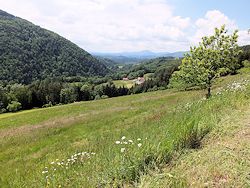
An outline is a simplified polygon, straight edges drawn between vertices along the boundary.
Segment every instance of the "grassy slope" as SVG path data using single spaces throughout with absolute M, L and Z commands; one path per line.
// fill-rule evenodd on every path
M 158 168 L 170 159 L 173 152 L 184 147 L 190 147 L 200 139 L 206 129 L 217 124 L 227 114 L 234 112 L 233 108 L 240 108 L 249 102 L 244 93 L 230 93 L 224 96 L 219 96 L 209 101 L 199 102 L 203 95 L 204 91 L 175 92 L 170 91 L 160 91 L 97 101 L 84 102 L 61 106 L 44 109 L 39 109 L 10 114 L 0 114 L 0 159 L 1 163 L 0 180 L 1 187 L 19 187 L 32 185 L 38 187 L 46 184 L 45 177 L 41 172 L 52 161 L 66 159 L 77 151 L 89 151 L 97 153 L 96 157 L 78 165 L 73 165 L 68 171 L 57 169 L 50 181 L 50 185 L 79 186 L 97 186 L 104 182 L 114 184 L 137 180 L 139 172 L 145 170 L 143 166 L 150 166 L 150 162 L 159 163 L 153 165 Z M 119 147 L 113 143 L 124 135 L 134 140 L 141 137 L 143 146 L 139 148 L 130 145 L 122 155 Z M 218 86 L 247 77 L 241 75 L 226 78 Z M 186 102 L 194 102 L 193 106 L 189 107 Z M 109 181 L 113 178 L 115 182 Z
M 250 187 L 250 181 L 249 173 L 250 169 L 250 124 L 250 109 L 246 108 L 244 112 L 240 110 L 233 115 L 225 117 L 221 123 L 202 141 L 202 147 L 198 149 L 182 151 L 184 152 L 175 155 L 177 157 L 160 172 L 152 172 L 149 174 L 142 177 L 138 187 L 148 188 L 153 187 L 165 188 L 168 187 Z
M 21 112 L 13 114 L 4 114 L 0 115 L 0 162 L 1 168 L 0 175 L 2 184 L 7 186 L 28 185 L 32 184 L 37 185 L 44 184 L 44 179 L 41 172 L 48 162 L 57 159 L 62 159 L 66 158 L 77 151 L 91 151 L 105 155 L 111 155 L 105 150 L 107 145 L 113 145 L 114 141 L 118 139 L 123 135 L 129 136 L 134 138 L 147 136 L 142 131 L 146 125 L 151 124 L 151 126 L 157 125 L 157 119 L 168 112 L 175 106 L 177 101 L 184 101 L 201 94 L 197 92 L 188 97 L 183 97 L 183 93 L 174 93 L 167 91 L 160 91 L 160 92 L 141 94 L 96 101 L 84 102 L 44 109 L 38 109 Z
M 213 130 L 203 139 L 200 147 L 195 149 L 189 149 L 176 153 L 174 160 L 159 171 L 153 171 L 146 175 L 142 176 L 140 182 L 137 187 L 149 188 L 158 187 L 160 188 L 175 187 L 249 187 L 250 185 L 250 127 L 250 108 L 249 101 L 246 105 L 238 106 L 234 109 L 227 110 L 219 124 L 214 126 Z M 236 78 L 232 77 L 227 80 L 228 83 Z

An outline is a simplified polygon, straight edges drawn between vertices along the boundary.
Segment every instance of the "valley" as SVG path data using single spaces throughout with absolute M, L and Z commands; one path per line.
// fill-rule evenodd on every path
M 33 0 L 20 2 L 10 0 L 1 2 L 2 7 L 13 14 L 0 9 L 0 188 L 44 187 L 49 188 L 62 187 L 105 188 L 137 188 L 236 187 L 248 188 L 250 184 L 250 144 L 249 118 L 250 114 L 250 44 L 249 32 L 246 28 L 245 17 L 238 18 L 242 14 L 231 15 L 236 19 L 231 19 L 219 11 L 221 3 L 230 8 L 231 2 L 218 3 L 210 2 L 200 4 L 183 1 L 180 5 L 189 11 L 188 17 L 181 14 L 178 3 L 169 1 L 76 1 L 72 2 L 68 0 L 43 2 Z M 198 12 L 207 9 L 210 5 L 219 9 L 208 10 L 204 16 L 199 18 Z M 243 5 L 239 3 L 232 8 L 239 6 Z M 198 10 L 192 11 L 197 6 Z

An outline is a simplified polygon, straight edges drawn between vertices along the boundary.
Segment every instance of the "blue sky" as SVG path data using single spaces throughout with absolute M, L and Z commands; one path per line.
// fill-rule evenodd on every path
M 194 19 L 197 19 L 203 16 L 206 11 L 211 10 L 219 10 L 229 17 L 235 20 L 240 28 L 243 29 L 248 29 L 250 26 L 250 16 L 249 12 L 250 2 L 249 0 L 191 0 L 193 1 L 187 0 L 170 0 L 166 2 L 168 2 L 174 6 L 176 14 L 178 14 L 185 17 L 188 16 Z
M 215 27 L 220 27 L 223 23 L 231 31 L 239 29 L 239 45 L 250 44 L 250 36 L 247 31 L 250 29 L 250 17 L 249 13 L 250 1 L 244 0 L 141 0 L 21 0 L 0 0 L 1 9 L 10 13 L 28 20 L 35 24 L 55 32 L 70 40 L 89 52 L 112 52 L 149 50 L 157 52 L 161 52 L 166 51 L 170 52 L 188 50 L 190 46 L 197 45 L 203 35 L 211 35 Z

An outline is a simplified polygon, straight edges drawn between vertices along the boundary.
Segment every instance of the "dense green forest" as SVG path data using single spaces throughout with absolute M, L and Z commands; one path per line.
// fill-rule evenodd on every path
M 27 84 L 36 80 L 40 80 L 51 77 L 70 77 L 79 76 L 83 77 L 90 76 L 103 76 L 110 72 L 109 70 L 104 64 L 76 45 L 68 40 L 52 32 L 35 25 L 23 19 L 14 16 L 0 10 L 0 65 L 0 80 L 3 81 L 15 83 L 22 83 Z
M 173 72 L 179 68 L 180 60 L 165 58 L 157 58 L 145 62 L 141 62 L 141 64 L 120 68 L 117 63 L 112 66 L 107 59 L 106 64 L 114 73 L 106 76 L 102 78 L 94 77 L 82 78 L 84 77 L 66 78 L 48 78 L 41 80 L 34 81 L 30 84 L 0 84 L 0 112 L 13 111 L 17 111 L 23 109 L 28 109 L 36 107 L 48 107 L 59 104 L 64 104 L 79 101 L 95 100 L 126 95 L 151 91 L 166 89 L 170 78 Z M 152 73 L 150 78 L 146 80 L 143 84 L 133 86 L 132 88 L 120 87 L 115 86 L 112 81 L 116 78 L 122 78 L 122 76 L 129 76 L 134 79 L 138 76 L 142 76 L 147 73 Z
M 136 64 L 123 65 L 119 64 L 112 64 L 114 65 L 112 68 L 113 72 L 112 74 L 112 78 L 116 80 L 122 79 L 124 77 L 128 77 L 129 79 L 133 79 L 138 77 L 142 77 L 144 75 L 148 73 L 154 73 L 153 77 L 151 78 L 160 76 L 160 74 L 167 70 L 170 67 L 177 67 L 180 65 L 181 61 L 180 59 L 176 59 L 171 57 L 158 57 L 160 58 L 156 58 L 148 60 L 141 61 L 140 63 Z
M 149 72 L 153 73 L 150 79 L 146 80 L 143 84 L 136 85 L 129 89 L 125 87 L 118 87 L 113 84 L 112 80 L 112 75 L 101 78 L 92 77 L 88 78 L 76 78 L 73 80 L 58 78 L 48 78 L 41 80 L 34 81 L 30 84 L 26 85 L 22 84 L 0 84 L 0 112 L 13 111 L 17 111 L 23 109 L 29 109 L 35 107 L 48 107 L 59 104 L 64 104 L 79 101 L 95 100 L 126 95 L 145 92 L 162 89 L 166 89 L 170 78 L 173 72 L 178 69 L 179 61 L 175 60 L 165 60 L 159 62 L 159 58 L 136 66 L 127 71 L 128 75 L 130 70 L 134 74 L 138 72 L 146 70 Z

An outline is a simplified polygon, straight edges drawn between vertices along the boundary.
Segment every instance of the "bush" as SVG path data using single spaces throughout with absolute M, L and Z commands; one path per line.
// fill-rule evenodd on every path
M 101 99 L 105 99 L 110 98 L 106 95 L 102 95 L 101 98 Z
M 3 113 L 7 112 L 6 111 L 6 110 L 7 109 L 4 108 L 0 109 L 0 114 Z
M 54 105 L 50 102 L 47 104 L 45 104 L 41 107 L 44 108 L 52 107 Z
M 12 103 L 8 104 L 7 109 L 9 112 L 15 112 L 21 109 L 22 107 L 21 103 L 16 101 L 12 101 L 10 102 Z
M 100 100 L 101 99 L 100 95 L 96 95 L 94 100 Z
M 241 63 L 243 63 L 244 67 L 249 68 L 250 66 L 250 61 L 246 60 L 245 60 Z

